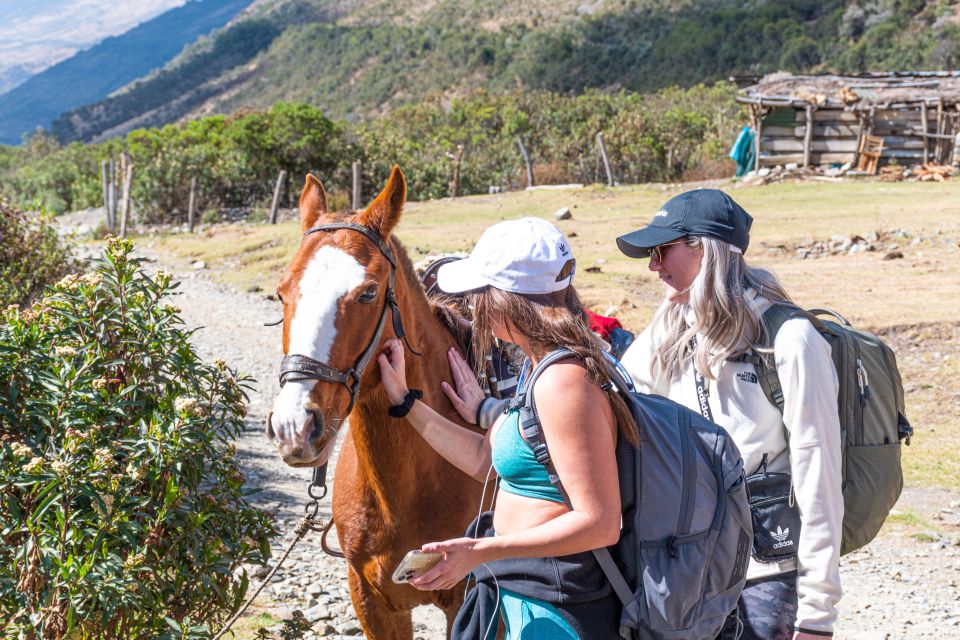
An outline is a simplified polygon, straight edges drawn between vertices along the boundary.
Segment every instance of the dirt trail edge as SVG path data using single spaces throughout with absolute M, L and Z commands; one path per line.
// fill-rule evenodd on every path
M 842 559 L 841 570 L 844 593 L 835 637 L 853 640 L 960 638 L 960 489 L 906 488 L 897 509 L 935 523 L 940 534 L 919 536 L 889 523 L 874 542 Z M 174 301 L 188 327 L 200 327 L 191 339 L 201 355 L 209 360 L 217 356 L 257 380 L 250 399 L 246 430 L 236 445 L 250 488 L 260 490 L 252 498 L 255 503 L 276 513 L 282 536 L 275 542 L 274 555 L 278 555 L 290 542 L 295 521 L 302 515 L 311 471 L 285 467 L 264 437 L 264 424 L 270 404 L 278 390 L 277 373 L 281 356 L 280 328 L 262 326 L 281 317 L 279 303 L 267 300 L 263 293 L 243 293 L 219 283 L 209 271 L 194 268 L 186 262 L 160 253 L 145 244 L 138 252 L 151 261 L 149 270 L 164 267 L 182 282 Z M 315 629 L 308 637 L 363 636 L 350 604 L 344 561 L 328 557 L 320 551 L 319 535 L 309 534 L 259 601 L 278 617 L 288 616 L 295 608 L 303 611 Z M 416 639 L 439 640 L 445 637 L 445 622 L 438 610 L 423 606 L 414 612 Z M 321 517 L 330 517 L 329 496 L 321 505 Z M 259 575 L 255 573 L 253 582 L 258 585 Z

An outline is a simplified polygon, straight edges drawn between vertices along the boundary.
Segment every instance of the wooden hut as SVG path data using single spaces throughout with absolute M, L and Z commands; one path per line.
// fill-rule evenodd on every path
M 751 125 L 756 133 L 755 168 L 793 163 L 802 166 L 857 165 L 873 143 L 882 138 L 882 148 L 879 155 L 879 164 L 949 164 L 952 160 L 956 136 L 960 128 L 960 72 L 956 71 L 875 73 L 853 76 L 825 75 L 800 76 L 782 72 L 767 75 L 754 84 L 742 88 L 737 99 L 751 108 Z

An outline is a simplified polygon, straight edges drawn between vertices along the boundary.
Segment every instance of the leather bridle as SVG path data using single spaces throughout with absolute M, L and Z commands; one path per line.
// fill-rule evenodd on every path
M 355 404 L 360 388 L 361 379 L 376 351 L 385 326 L 387 313 L 391 313 L 393 328 L 397 337 L 403 339 L 408 349 L 415 355 L 423 355 L 411 347 L 405 333 L 401 319 L 395 291 L 396 260 L 391 249 L 376 231 L 367 226 L 345 222 L 319 225 L 310 228 L 304 232 L 303 239 L 314 233 L 346 229 L 360 233 L 373 242 L 390 264 L 390 271 L 384 305 L 379 318 L 376 329 L 370 342 L 352 368 L 343 371 L 304 355 L 296 354 L 287 355 L 282 359 L 279 379 L 281 387 L 288 381 L 314 380 L 345 385 L 350 394 L 350 403 L 345 415 L 349 415 Z

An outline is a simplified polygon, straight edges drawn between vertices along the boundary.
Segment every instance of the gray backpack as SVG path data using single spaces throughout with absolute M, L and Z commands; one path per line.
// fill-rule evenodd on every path
M 737 446 L 722 428 L 685 407 L 666 398 L 635 392 L 629 375 L 611 357 L 609 371 L 610 379 L 629 405 L 640 429 L 640 446 L 635 448 L 621 438 L 616 447 L 622 506 L 622 531 L 613 558 L 607 548 L 593 552 L 623 605 L 619 631 L 622 638 L 653 640 L 713 640 L 736 605 L 744 584 L 752 543 L 751 518 L 745 489 L 743 465 Z M 537 460 L 543 464 L 569 507 L 569 500 L 551 461 L 531 391 L 541 372 L 556 361 L 575 355 L 563 349 L 548 354 L 535 368 L 512 404 L 520 407 L 520 427 Z
M 875 537 L 900 495 L 903 484 L 901 461 L 901 439 L 908 445 L 913 431 L 906 418 L 903 387 L 893 351 L 874 334 L 854 328 L 844 317 L 829 309 L 813 309 L 806 311 L 788 303 L 775 303 L 762 315 L 763 345 L 771 349 L 776 335 L 783 323 L 794 317 L 806 317 L 829 343 L 839 382 L 838 404 L 841 430 L 844 513 L 841 554 L 845 554 L 864 546 Z M 782 413 L 784 404 L 782 389 L 775 367 L 771 366 L 769 357 L 752 353 L 734 358 L 755 364 L 760 384 L 767 397 Z M 821 315 L 833 316 L 836 321 L 822 320 Z

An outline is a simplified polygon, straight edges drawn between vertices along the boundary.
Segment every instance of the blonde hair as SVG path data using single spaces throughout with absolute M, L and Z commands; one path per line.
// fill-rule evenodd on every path
M 654 337 L 660 343 L 655 346 L 651 369 L 655 376 L 664 375 L 671 379 L 678 377 L 688 358 L 693 357 L 696 370 L 709 379 L 715 379 L 715 375 L 724 361 L 742 351 L 744 343 L 757 352 L 770 351 L 761 347 L 760 322 L 745 302 L 746 291 L 751 288 L 768 300 L 791 302 L 790 298 L 775 275 L 769 270 L 748 266 L 742 254 L 731 249 L 731 245 L 715 238 L 690 236 L 686 243 L 692 247 L 702 246 L 701 267 L 690 288 L 689 303 L 683 304 L 664 301 L 653 318 Z M 691 346 L 691 340 L 700 333 L 695 354 Z M 689 326 L 685 317 L 691 310 L 695 323 Z
M 494 325 L 514 328 L 528 339 L 533 357 L 539 359 L 561 346 L 573 351 L 587 370 L 587 378 L 605 391 L 621 434 L 634 446 L 639 442 L 637 426 L 632 414 L 624 399 L 608 385 L 607 365 L 598 337 L 589 330 L 581 302 L 572 285 L 560 291 L 548 294 L 519 294 L 488 287 L 470 295 L 474 310 L 473 340 L 474 362 L 482 368 L 485 354 L 490 352 L 494 341 L 492 329 Z

